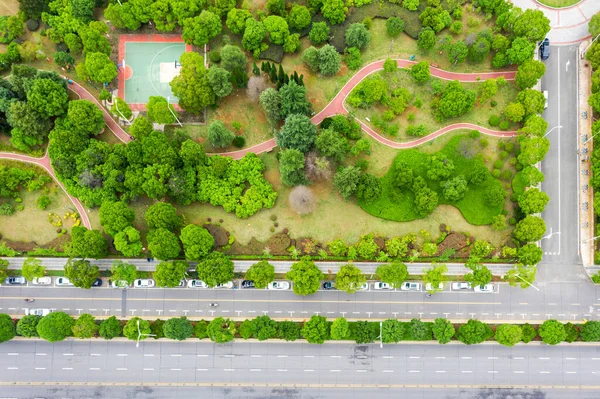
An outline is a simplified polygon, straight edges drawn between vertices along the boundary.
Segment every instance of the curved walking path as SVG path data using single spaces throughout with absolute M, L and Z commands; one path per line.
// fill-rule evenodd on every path
M 535 0 L 511 0 L 514 5 L 523 9 L 540 9 L 550 21 L 551 30 L 548 35 L 552 45 L 565 45 L 578 43 L 591 37 L 588 30 L 588 24 L 593 15 L 600 11 L 600 0 L 583 0 L 570 7 L 556 8 L 544 5 Z
M 517 134 L 513 131 L 497 131 L 489 129 L 470 123 L 458 123 L 450 125 L 419 139 L 402 143 L 392 141 L 380 135 L 363 122 L 359 121 L 363 130 L 381 144 L 394 148 L 403 149 L 415 147 L 434 139 L 448 132 L 459 129 L 476 129 L 485 134 L 498 137 L 511 137 Z M 344 102 L 355 86 L 368 76 L 373 73 L 383 69 L 384 59 L 367 65 L 350 78 L 340 91 L 330 102 L 327 106 L 311 119 L 314 124 L 318 124 L 323 120 L 328 117 L 340 114 L 349 114 L 344 106 Z M 55 176 L 47 151 L 43 158 L 37 158 L 15 153 L 0 153 L 0 159 L 20 161 L 36 165 L 42 167 L 57 183 L 74 204 L 81 217 L 82 223 L 86 228 L 91 229 L 91 224 L 83 204 L 76 198 L 70 195 L 64 186 Z M 516 72 L 512 71 L 502 72 L 464 73 L 450 72 L 434 67 L 430 67 L 431 75 L 444 80 L 458 80 L 464 82 L 478 82 L 490 78 L 496 78 L 502 76 L 509 81 L 514 79 Z M 129 134 L 116 122 L 105 108 L 92 94 L 75 81 L 69 84 L 69 89 L 76 93 L 80 98 L 91 101 L 101 109 L 107 126 L 112 133 L 124 143 L 131 141 Z M 218 155 L 230 156 L 235 159 L 240 159 L 249 152 L 260 153 L 272 150 L 277 146 L 274 138 L 242 150 L 222 153 Z M 417 62 L 397 58 L 397 63 L 400 68 L 410 67 Z

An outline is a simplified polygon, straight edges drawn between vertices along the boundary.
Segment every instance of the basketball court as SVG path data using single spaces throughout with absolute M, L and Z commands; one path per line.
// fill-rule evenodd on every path
M 173 94 L 169 84 L 179 73 L 181 66 L 179 61 L 182 54 L 192 50 L 190 45 L 186 45 L 179 35 L 121 35 L 119 41 L 119 97 L 129 104 L 132 110 L 144 110 L 150 96 L 161 96 L 170 99 L 170 103 L 177 104 L 178 100 Z

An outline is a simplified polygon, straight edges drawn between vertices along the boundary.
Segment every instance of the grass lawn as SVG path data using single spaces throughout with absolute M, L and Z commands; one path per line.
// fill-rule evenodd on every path
M 408 126 L 423 124 L 429 134 L 447 125 L 460 122 L 467 122 L 477 124 L 481 126 L 490 126 L 488 122 L 491 115 L 500 115 L 508 103 L 515 100 L 518 90 L 513 82 L 508 82 L 503 86 L 499 87 L 498 92 L 491 100 L 482 104 L 477 102 L 472 110 L 459 117 L 446 120 L 441 123 L 435 120 L 430 105 L 434 97 L 431 82 L 436 81 L 446 82 L 433 77 L 429 82 L 422 85 L 415 84 L 409 70 L 399 69 L 392 73 L 379 72 L 378 75 L 382 77 L 387 84 L 389 89 L 388 95 L 391 95 L 391 91 L 398 88 L 407 88 L 413 96 L 411 103 L 403 113 L 386 124 L 398 124 L 400 128 L 397 136 L 393 136 L 393 139 L 401 142 L 414 140 L 416 137 L 409 136 L 405 133 Z M 382 130 L 369 123 L 366 118 L 373 120 L 375 116 L 380 117 L 387 108 L 379 103 L 369 109 L 353 107 L 346 103 L 346 107 L 354 113 L 360 119 L 378 131 Z M 480 83 L 463 83 L 464 89 L 473 90 L 477 93 L 480 87 Z M 423 105 L 418 109 L 414 104 L 417 99 L 421 100 Z M 511 122 L 510 130 L 516 130 L 519 125 Z M 495 107 L 490 106 L 492 99 L 498 103 Z M 409 122 L 409 116 L 413 116 L 415 121 Z
M 495 186 L 503 186 L 501 181 L 490 176 L 483 184 L 476 186 L 469 183 L 469 190 L 463 198 L 457 202 L 450 202 L 444 199 L 440 181 L 432 181 L 427 179 L 428 186 L 439 194 L 439 204 L 455 205 L 467 221 L 474 225 L 483 225 L 492 223 L 492 218 L 502 212 L 503 204 L 493 207 L 485 203 L 484 198 L 486 191 Z M 389 173 L 382 178 L 383 192 L 381 198 L 370 204 L 360 204 L 365 211 L 382 218 L 400 222 L 415 220 L 420 217 L 414 208 L 414 193 L 409 190 L 403 190 L 401 199 L 394 197 Z M 452 139 L 439 151 L 454 163 L 455 168 L 453 176 L 463 174 L 469 179 L 470 173 L 478 165 L 485 165 L 485 158 L 480 154 L 481 146 L 478 140 L 471 139 L 463 135 L 452 137 Z M 414 174 L 426 178 L 428 155 L 416 149 L 410 149 L 399 152 L 397 157 L 412 166 Z
M 536 0 L 540 3 L 549 6 L 557 8 L 562 8 L 571 6 L 576 4 L 582 1 L 583 0 Z

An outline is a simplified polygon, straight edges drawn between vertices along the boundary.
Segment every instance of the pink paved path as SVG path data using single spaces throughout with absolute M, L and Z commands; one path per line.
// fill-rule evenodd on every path
M 364 123 L 359 121 L 363 130 L 369 135 L 379 142 L 393 148 L 403 149 L 415 147 L 434 139 L 448 132 L 459 129 L 476 129 L 485 134 L 498 137 L 512 137 L 518 133 L 511 131 L 496 131 L 473 124 L 467 123 L 457 123 L 445 127 L 424 137 L 409 142 L 399 143 L 388 139 L 380 135 Z M 354 75 L 343 87 L 327 106 L 311 119 L 313 123 L 318 124 L 327 117 L 348 113 L 344 106 L 344 102 L 354 87 L 369 75 L 383 69 L 384 59 L 367 65 Z M 20 161 L 40 166 L 54 179 L 72 201 L 80 215 L 83 225 L 90 230 L 91 224 L 84 207 L 78 199 L 68 194 L 65 188 L 55 175 L 47 151 L 43 158 L 37 158 L 15 153 L 0 153 L 0 159 Z M 431 75 L 445 80 L 458 80 L 464 82 L 476 82 L 491 78 L 504 77 L 508 80 L 513 80 L 516 72 L 512 71 L 505 72 L 461 73 L 451 72 L 431 67 Z M 123 142 L 130 142 L 130 136 L 112 117 L 96 98 L 83 87 L 74 81 L 69 87 L 73 91 L 81 98 L 93 102 L 102 110 L 107 127 Z M 277 146 L 275 139 L 272 139 L 242 150 L 219 154 L 229 156 L 235 159 L 240 159 L 249 152 L 260 153 L 272 150 Z M 411 66 L 417 62 L 397 59 L 398 66 L 402 68 Z

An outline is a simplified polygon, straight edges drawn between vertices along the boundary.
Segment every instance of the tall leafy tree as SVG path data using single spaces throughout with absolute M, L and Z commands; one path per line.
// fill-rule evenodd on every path
M 313 262 L 308 259 L 302 259 L 301 261 L 293 263 L 290 269 L 286 274 L 286 278 L 293 281 L 293 290 L 295 294 L 304 296 L 313 294 L 317 292 L 320 286 L 320 281 L 323 276 L 323 274 L 317 266 Z
M 193 113 L 199 113 L 204 107 L 215 103 L 215 95 L 209 84 L 203 58 L 198 53 L 192 52 L 182 54 L 180 61 L 182 66 L 179 75 L 174 78 L 170 83 L 173 93 L 179 100 L 179 105 L 184 109 Z
M 278 146 L 287 149 L 295 149 L 305 153 L 314 145 L 316 138 L 316 127 L 307 116 L 299 114 L 292 114 L 287 117 L 283 126 L 276 138 Z
M 176 112 L 173 107 L 173 105 L 169 103 L 165 97 L 159 96 L 150 96 L 148 102 L 146 106 L 147 112 L 147 118 L 151 121 L 161 124 L 170 124 L 176 122 Z
M 107 253 L 107 243 L 101 232 L 97 230 L 88 230 L 87 228 L 80 226 L 74 226 L 71 231 L 71 239 L 69 255 L 73 257 L 91 258 L 98 259 L 103 258 Z
M 232 261 L 227 256 L 220 252 L 212 252 L 196 265 L 196 270 L 198 274 L 198 278 L 205 282 L 209 287 L 213 287 L 217 285 L 226 283 L 232 280 L 234 276 L 234 266 Z
M 72 328 L 75 322 L 71 316 L 63 312 L 57 311 L 59 312 L 53 312 L 48 315 L 43 317 L 38 323 L 36 328 L 39 337 L 50 342 L 56 342 L 61 341 L 72 334 Z
M 73 285 L 80 288 L 89 289 L 99 276 L 99 269 L 97 265 L 92 265 L 89 261 L 81 259 L 82 260 L 76 260 L 70 259 L 64 267 L 65 276 L 70 280 Z
M 258 289 L 262 289 L 266 288 L 268 284 L 274 280 L 275 276 L 274 266 L 266 261 L 263 260 L 256 263 L 252 264 L 248 270 L 246 271 L 245 278 L 254 281 L 254 286 Z
M 358 267 L 351 263 L 342 266 L 336 275 L 335 285 L 338 290 L 344 291 L 348 293 L 353 293 L 360 289 L 362 285 L 366 282 L 366 277 Z
M 174 233 L 164 228 L 159 228 L 150 230 L 147 237 L 148 243 L 148 248 L 154 257 L 161 260 L 167 260 L 176 258 L 179 256 L 181 249 L 179 240 Z
M 189 44 L 193 44 L 197 46 L 202 46 L 210 40 L 220 34 L 222 29 L 222 24 L 219 16 L 207 10 L 203 10 L 200 15 L 193 18 L 188 18 L 183 21 L 183 30 L 182 37 L 185 42 Z
M 95 104 L 87 100 L 73 100 L 69 102 L 67 116 L 73 127 L 78 130 L 83 134 L 90 135 L 97 135 L 104 129 L 105 123 L 102 110 L 98 108 Z
M 121 281 L 126 281 L 128 285 L 133 284 L 134 280 L 138 278 L 138 274 L 136 266 L 119 260 L 114 261 L 111 267 L 111 280 L 116 282 Z
M 191 260 L 199 260 L 205 257 L 212 250 L 215 241 L 212 235 L 203 227 L 193 224 L 189 224 L 181 230 L 180 239 L 183 245 L 186 259 Z
M 376 272 L 377 276 L 384 282 L 389 284 L 393 287 L 398 288 L 408 277 L 408 271 L 406 266 L 403 262 L 395 261 L 391 263 L 386 263 L 382 264 L 377 267 Z
M 112 81 L 117 75 L 117 69 L 115 65 L 106 54 L 98 52 L 86 54 L 84 65 L 85 71 L 89 77 L 91 79 L 99 83 L 107 83 Z
M 208 81 L 210 85 L 212 90 L 216 96 L 220 98 L 224 97 L 228 95 L 232 92 L 233 88 L 231 81 L 231 74 L 226 70 L 214 65 L 209 68 L 207 75 Z
M 29 257 L 24 260 L 22 268 L 22 275 L 29 281 L 35 278 L 39 278 L 44 276 L 46 272 L 46 268 L 41 265 L 41 260 L 35 258 Z
M 232 142 L 235 137 L 234 133 L 227 129 L 222 121 L 218 120 L 214 120 L 208 127 L 208 137 L 209 141 L 213 147 L 222 148 L 230 146 Z
M 27 100 L 29 105 L 43 117 L 47 117 L 57 116 L 63 114 L 66 110 L 68 100 L 68 96 L 64 85 L 56 82 L 50 79 L 35 79 L 33 83 L 27 92 Z
M 188 262 L 182 261 L 163 261 L 156 266 L 156 270 L 153 274 L 157 286 L 162 287 L 177 287 L 182 279 L 184 279 L 189 266 Z
M 161 202 L 157 202 L 149 207 L 144 215 L 146 222 L 151 229 L 156 228 L 165 228 L 172 231 L 177 230 L 181 227 L 183 221 L 180 215 L 178 215 L 175 207 L 169 203 Z
M 125 202 L 121 201 L 105 201 L 100 208 L 100 222 L 107 234 L 114 237 L 119 232 L 132 225 L 135 218 L 135 212 L 129 208 Z

